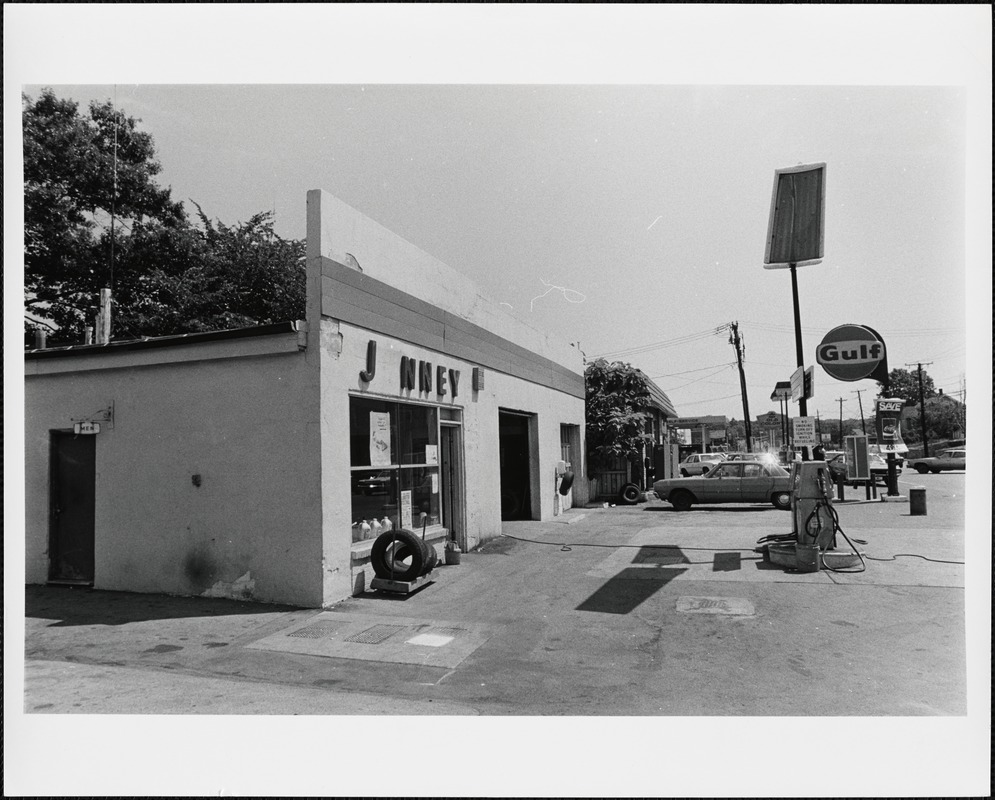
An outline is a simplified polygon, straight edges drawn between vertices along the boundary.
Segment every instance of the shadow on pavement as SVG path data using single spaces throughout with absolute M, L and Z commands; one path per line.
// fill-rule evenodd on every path
M 761 505 L 739 506 L 724 506 L 703 504 L 701 505 L 696 505 L 687 511 L 681 511 L 669 506 L 648 506 L 643 510 L 654 512 L 661 512 L 681 514 L 688 514 L 696 512 L 721 513 L 741 513 L 777 511 L 772 505 L 768 506 Z
M 603 584 L 595 593 L 578 606 L 576 610 L 615 614 L 628 614 L 672 580 L 687 571 L 686 569 L 666 569 L 654 570 L 649 577 L 647 568 L 626 568 Z
M 178 597 L 164 595 L 94 590 L 88 587 L 27 585 L 25 595 L 25 618 L 57 620 L 51 627 L 101 624 L 106 625 L 120 625 L 136 622 L 170 619 L 275 613 L 298 610 L 298 607 L 212 598 Z

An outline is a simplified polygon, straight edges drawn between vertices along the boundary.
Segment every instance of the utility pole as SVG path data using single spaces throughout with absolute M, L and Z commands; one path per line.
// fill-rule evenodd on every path
M 841 397 L 837 399 L 840 405 L 839 414 L 839 442 L 840 450 L 844 450 L 843 443 L 843 406 L 844 398 Z
M 864 416 L 862 408 L 862 402 L 861 393 L 867 390 L 855 390 L 850 393 L 856 393 L 858 396 L 858 401 L 860 410 L 861 424 L 862 428 L 862 432 L 866 437 L 866 429 Z
M 929 457 L 924 400 L 923 371 L 923 364 L 917 361 L 918 373 L 918 382 L 920 406 L 920 420 L 923 448 L 923 457 Z M 904 366 L 913 366 L 913 364 L 908 363 Z M 929 366 L 933 362 L 926 362 Z
M 748 453 L 752 453 L 752 440 L 751 423 L 746 386 L 745 375 L 742 359 L 742 354 L 741 343 L 738 328 L 738 322 L 733 322 L 729 324 L 732 331 L 732 335 L 729 342 L 734 345 L 736 351 L 741 387 L 741 391 L 744 413 L 745 429 L 747 442 L 746 449 Z

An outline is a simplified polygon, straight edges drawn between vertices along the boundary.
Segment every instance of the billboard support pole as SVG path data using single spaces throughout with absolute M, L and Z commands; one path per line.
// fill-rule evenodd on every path
M 789 266 L 791 277 L 795 333 L 796 359 L 798 367 L 804 368 L 804 356 L 803 352 L 797 278 L 797 264 L 792 262 Z M 807 416 L 807 400 L 803 392 L 799 402 L 799 414 L 802 418 Z M 803 461 L 809 460 L 809 447 L 802 447 L 802 457 Z

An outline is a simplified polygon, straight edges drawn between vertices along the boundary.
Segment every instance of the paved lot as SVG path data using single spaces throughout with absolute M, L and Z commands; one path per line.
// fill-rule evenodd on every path
M 78 714 L 399 715 L 410 721 L 393 731 L 424 729 L 429 717 L 558 717 L 623 723 L 630 736 L 633 719 L 757 718 L 946 718 L 962 725 L 968 718 L 963 475 L 917 476 L 906 485 L 928 485 L 928 517 L 912 517 L 907 503 L 848 503 L 838 506 L 843 530 L 865 543 L 866 571 L 858 573 L 795 573 L 765 562 L 752 548 L 760 536 L 791 531 L 791 514 L 760 506 L 698 507 L 682 514 L 657 501 L 634 507 L 576 510 L 556 523 L 507 523 L 504 536 L 463 557 L 461 565 L 437 568 L 435 582 L 406 598 L 371 593 L 323 611 L 212 600 L 38 587 L 27 587 L 24 709 L 29 719 Z M 782 746 L 771 741 L 752 744 L 756 754 Z M 465 758 L 467 742 L 452 741 L 452 747 Z M 838 742 L 825 744 L 828 752 L 842 753 Z

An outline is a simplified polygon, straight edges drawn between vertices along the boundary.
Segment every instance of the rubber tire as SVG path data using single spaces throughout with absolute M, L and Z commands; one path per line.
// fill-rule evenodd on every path
M 425 563 L 425 553 L 420 539 L 409 530 L 399 529 L 383 533 L 375 540 L 371 550 L 371 565 L 377 577 L 402 581 L 411 581 L 423 574 Z M 406 567 L 399 567 L 396 563 L 398 555 L 405 559 L 410 553 L 411 563 Z M 388 559 L 389 550 L 394 550 L 390 554 L 394 568 L 392 574 L 391 563 Z M 392 542 L 396 542 L 395 547 L 391 548 Z
M 941 470 L 938 468 L 931 468 L 930 471 L 933 474 L 939 474 Z
M 558 491 L 560 495 L 565 496 L 568 494 L 572 486 L 574 479 L 574 472 L 568 471 L 562 477 Z
M 417 577 L 421 577 L 431 572 L 438 563 L 438 558 L 433 546 L 426 542 L 419 540 L 420 550 L 422 554 L 422 569 Z M 394 552 L 395 561 L 402 561 L 411 556 L 412 552 L 408 545 L 404 544 L 398 543 Z M 395 577 L 398 573 L 395 568 Z
M 782 510 L 791 510 L 791 492 L 776 492 L 771 496 L 771 501 L 775 508 Z M 779 498 L 786 498 L 786 502 L 783 500 L 779 500 Z
M 431 543 L 426 541 L 422 541 L 424 553 L 424 563 L 421 575 L 425 575 L 432 571 L 439 563 L 438 555 L 435 546 Z
M 681 468 L 680 473 L 682 477 L 690 477 L 689 474 L 686 469 L 682 469 Z
M 920 474 L 926 474 L 929 470 L 927 469 L 929 468 L 924 465 L 916 465 L 915 467 L 916 471 Z
M 638 486 L 632 483 L 627 483 L 621 487 L 618 497 L 619 503 L 626 505 L 634 505 L 638 503 L 641 492 Z
M 676 511 L 689 511 L 693 504 L 695 498 L 689 491 L 682 489 L 672 492 L 668 499 Z

